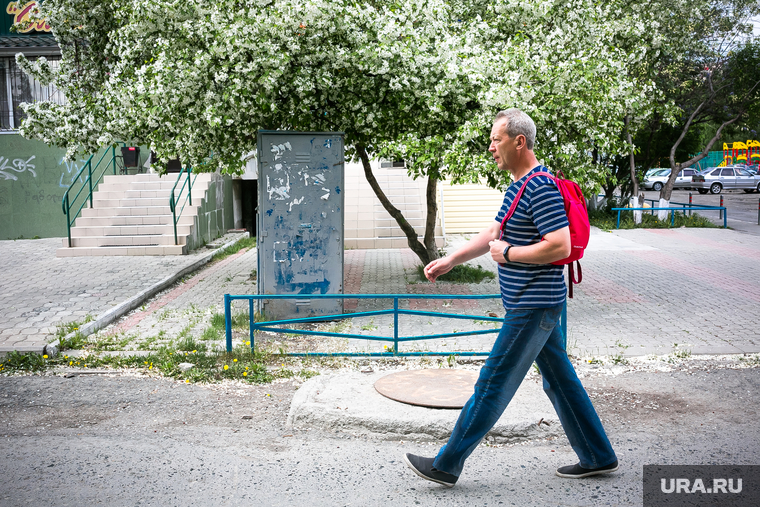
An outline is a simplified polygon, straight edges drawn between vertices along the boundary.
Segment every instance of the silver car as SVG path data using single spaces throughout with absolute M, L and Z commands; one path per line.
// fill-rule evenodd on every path
M 661 170 L 646 176 L 642 184 L 642 187 L 647 190 L 660 191 L 666 183 L 669 178 L 672 169 L 661 169 Z M 687 168 L 680 171 L 674 183 L 673 189 L 684 188 L 692 188 L 692 177 L 699 173 L 694 169 Z
M 709 168 L 702 172 L 692 178 L 691 186 L 697 189 L 700 194 L 706 194 L 708 191 L 713 194 L 718 194 L 725 189 L 741 189 L 748 193 L 756 191 L 760 192 L 760 175 L 753 175 L 743 168 L 734 166 L 725 167 Z

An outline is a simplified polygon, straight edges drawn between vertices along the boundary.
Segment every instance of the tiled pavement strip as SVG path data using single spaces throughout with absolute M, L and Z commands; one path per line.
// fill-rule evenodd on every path
M 760 236 L 728 230 L 714 229 L 595 231 L 583 262 L 583 279 L 568 306 L 568 346 L 571 353 L 582 356 L 667 354 L 677 352 L 721 354 L 725 353 L 760 352 L 760 332 L 755 324 L 760 294 Z M 0 309 L 5 317 L 0 324 L 2 346 L 31 351 L 59 323 L 89 314 L 95 316 L 193 261 L 192 257 L 88 258 L 56 259 L 53 252 L 60 240 L 0 241 L 6 261 L 1 280 Z M 222 313 L 223 294 L 255 294 L 256 251 L 249 249 L 200 270 L 151 299 L 90 339 L 113 342 L 115 348 L 134 349 L 171 340 L 184 332 L 200 338 L 214 313 Z M 495 280 L 476 284 L 429 283 L 416 281 L 416 256 L 409 250 L 346 250 L 344 280 L 346 293 L 416 293 L 493 294 L 499 292 Z M 383 342 L 262 334 L 256 343 L 267 348 L 285 347 L 288 351 L 383 351 Z M 492 328 L 492 322 L 401 316 L 399 335 L 415 335 Z M 402 302 L 401 307 L 477 315 L 504 314 L 499 299 L 489 300 L 413 300 Z M 495 334 L 405 343 L 400 349 L 419 351 L 488 350 Z M 326 323 L 319 327 L 353 333 L 391 336 L 392 316 L 354 318 L 342 324 Z M 393 303 L 374 300 L 346 300 L 347 311 L 388 308 Z M 496 264 L 484 256 L 476 262 L 493 271 Z M 248 308 L 246 302 L 235 302 L 234 313 Z M 465 240 L 460 237 L 452 237 L 450 249 Z M 236 344 L 247 338 L 247 332 L 237 332 Z

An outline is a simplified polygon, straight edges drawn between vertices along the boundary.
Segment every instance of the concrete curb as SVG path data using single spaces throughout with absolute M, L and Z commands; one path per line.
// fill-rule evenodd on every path
M 295 429 L 316 428 L 333 432 L 342 432 L 385 440 L 443 441 L 449 437 L 461 410 L 433 409 L 405 404 L 386 398 L 374 389 L 374 382 L 390 372 L 386 371 L 367 374 L 352 371 L 314 377 L 303 384 L 294 395 L 286 425 Z M 490 443 L 509 443 L 563 435 L 563 430 L 554 410 L 537 379 L 526 378 L 502 416 L 485 438 Z
M 169 287 L 182 277 L 198 270 L 211 261 L 217 253 L 235 244 L 245 237 L 245 233 L 240 233 L 233 239 L 225 243 L 218 248 L 211 251 L 190 265 L 165 278 L 157 283 L 105 312 L 92 321 L 82 326 L 77 331 L 67 334 L 64 339 L 72 339 L 78 332 L 86 337 L 105 327 L 141 305 L 143 302 Z M 58 354 L 61 340 L 57 339 L 43 347 L 43 354 L 53 357 Z

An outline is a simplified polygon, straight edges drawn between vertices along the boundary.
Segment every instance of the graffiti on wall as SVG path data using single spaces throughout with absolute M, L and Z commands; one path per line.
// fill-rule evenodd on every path
M 59 187 L 64 188 L 68 188 L 74 183 L 76 176 L 80 169 L 86 162 L 84 159 L 79 161 L 81 165 L 78 165 L 76 161 L 68 161 L 64 158 L 60 160 L 60 165 L 64 165 L 66 171 L 62 171 L 59 181 Z M 81 175 L 78 181 L 83 182 Z M 65 183 L 64 178 L 69 178 Z
M 33 155 L 26 160 L 19 158 L 12 160 L 12 161 L 8 158 L 0 156 L 0 176 L 2 176 L 5 181 L 10 180 L 17 181 L 18 177 L 14 172 L 19 174 L 22 173 L 27 172 L 31 173 L 33 177 L 37 177 L 35 170 L 35 165 L 30 163 L 37 157 Z

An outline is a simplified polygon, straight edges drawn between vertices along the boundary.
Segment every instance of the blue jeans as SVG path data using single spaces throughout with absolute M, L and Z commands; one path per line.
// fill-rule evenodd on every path
M 566 353 L 561 330 L 558 324 L 563 305 L 547 308 L 508 310 L 503 326 L 489 356 L 480 372 L 474 393 L 463 408 L 450 438 L 438 453 L 433 465 L 438 470 L 457 476 L 461 474 L 465 460 L 499 419 L 533 363 L 537 363 L 543 377 L 543 386 L 555 409 L 571 445 L 584 468 L 597 468 L 611 464 L 617 459 L 596 412 Z

